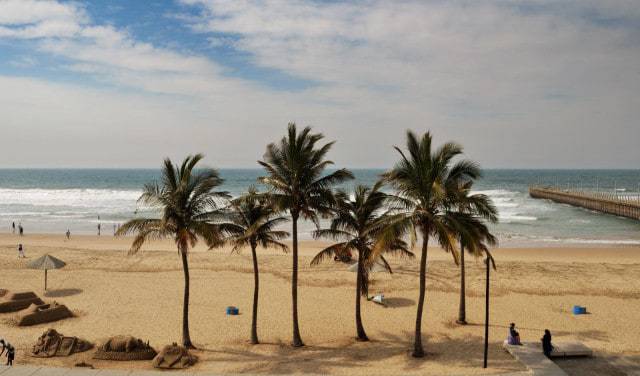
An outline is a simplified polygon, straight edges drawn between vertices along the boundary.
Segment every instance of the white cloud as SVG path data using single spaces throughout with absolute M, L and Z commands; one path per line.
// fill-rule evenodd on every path
M 550 166 L 552 159 L 563 166 L 633 166 L 640 157 L 635 141 L 640 137 L 637 119 L 640 115 L 640 88 L 638 28 L 623 25 L 640 18 L 637 8 L 630 2 L 568 1 L 561 4 L 543 0 L 525 3 L 533 9 L 519 9 L 521 2 L 398 2 L 374 1 L 342 3 L 293 0 L 285 2 L 196 0 L 182 0 L 184 4 L 204 7 L 201 17 L 176 17 L 210 40 L 213 46 L 225 45 L 248 53 L 252 63 L 318 84 L 293 92 L 270 89 L 258 83 L 224 74 L 228 69 L 208 57 L 141 42 L 122 29 L 93 23 L 82 7 L 74 2 L 0 0 L 0 38 L 34 39 L 39 52 L 61 57 L 69 61 L 62 67 L 94 80 L 85 87 L 24 78 L 0 77 L 0 86 L 1 126 L 37 137 L 19 142 L 0 140 L 0 159 L 7 160 L 28 142 L 55 156 L 58 164 L 110 165 L 110 161 L 132 165 L 154 165 L 167 153 L 207 152 L 217 164 L 251 166 L 261 156 L 266 142 L 278 138 L 289 120 L 315 125 L 331 139 L 339 139 L 334 155 L 338 163 L 360 166 L 387 166 L 396 158 L 390 145 L 402 143 L 404 129 L 433 130 L 439 140 L 455 139 L 463 143 L 472 157 L 492 166 Z M 138 94 L 95 88 L 95 80 L 120 88 L 134 88 Z M 36 154 L 28 163 L 52 160 Z M 595 154 L 592 150 L 610 150 L 609 155 Z

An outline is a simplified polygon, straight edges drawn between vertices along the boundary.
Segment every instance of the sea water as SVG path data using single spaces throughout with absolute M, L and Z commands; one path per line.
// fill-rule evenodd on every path
M 637 199 L 640 188 L 640 170 L 485 170 L 483 178 L 475 184 L 474 192 L 488 194 L 499 210 L 500 223 L 491 227 L 503 245 L 532 245 L 591 244 L 640 244 L 640 221 L 613 216 L 543 200 L 532 199 L 528 195 L 528 186 L 532 184 L 554 185 L 565 188 L 615 193 Z M 22 225 L 27 233 L 64 233 L 68 229 L 74 234 L 95 234 L 100 223 L 103 235 L 112 235 L 115 226 L 137 216 L 152 215 L 137 203 L 143 185 L 159 179 L 159 171 L 150 169 L 0 169 L 0 232 L 11 231 L 11 222 Z M 235 197 L 243 193 L 251 185 L 257 185 L 257 178 L 265 172 L 259 169 L 220 169 L 224 183 L 220 188 Z M 342 188 L 349 189 L 356 184 L 373 185 L 384 169 L 354 169 L 355 180 L 349 182 Z M 310 238 L 313 224 L 301 223 L 301 238 Z

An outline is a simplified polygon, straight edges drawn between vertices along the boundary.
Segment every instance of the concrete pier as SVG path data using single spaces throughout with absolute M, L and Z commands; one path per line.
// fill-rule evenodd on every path
M 529 186 L 529 193 L 532 198 L 543 199 L 548 199 L 555 202 L 567 204 L 609 214 L 640 220 L 640 202 L 637 197 L 625 195 L 619 195 L 615 193 L 593 192 L 588 192 L 565 190 L 557 188 Z

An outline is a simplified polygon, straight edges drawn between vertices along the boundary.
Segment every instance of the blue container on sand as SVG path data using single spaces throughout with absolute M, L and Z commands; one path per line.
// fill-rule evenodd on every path
M 226 308 L 226 314 L 229 315 L 237 315 L 239 314 L 239 310 L 238 308 L 233 306 L 230 306 Z
M 579 305 L 574 305 L 573 310 L 573 314 L 576 315 L 586 314 L 586 307 L 578 306 Z

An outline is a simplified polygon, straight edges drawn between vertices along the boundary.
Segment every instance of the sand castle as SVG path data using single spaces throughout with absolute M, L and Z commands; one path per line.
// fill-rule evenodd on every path
M 86 351 L 92 348 L 93 344 L 77 337 L 67 337 L 53 329 L 49 329 L 41 335 L 33 346 L 29 355 L 33 357 L 38 357 L 45 358 L 57 356 L 69 356 L 73 354 Z
M 5 313 L 16 312 L 27 308 L 33 304 L 40 305 L 45 304 L 34 292 L 30 292 L 12 293 L 6 290 L 1 290 L 5 293 L 0 294 L 0 313 Z
M 194 355 L 190 354 L 187 349 L 174 343 L 170 345 L 165 346 L 159 354 L 154 358 L 152 363 L 155 368 L 166 369 L 184 369 L 189 367 L 196 363 L 197 359 Z
M 94 359 L 107 360 L 129 361 L 138 360 L 151 360 L 158 354 L 149 344 L 144 342 L 140 339 L 130 336 L 119 335 L 119 336 L 112 337 L 99 346 L 94 356 Z
M 53 303 L 36 305 L 37 304 L 31 304 L 28 309 L 19 315 L 17 321 L 17 326 L 28 326 L 51 322 L 73 317 L 73 313 L 64 305 L 59 304 L 54 301 Z

